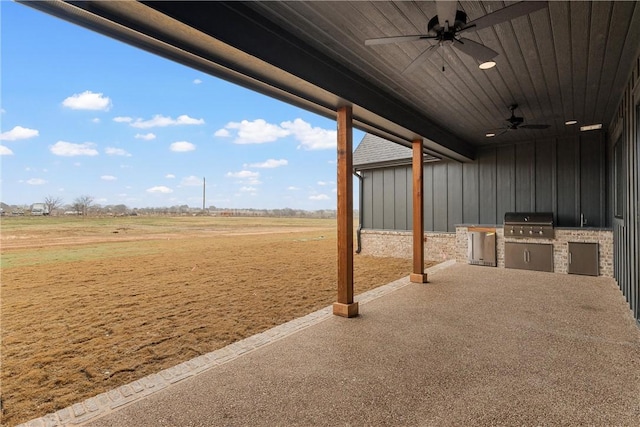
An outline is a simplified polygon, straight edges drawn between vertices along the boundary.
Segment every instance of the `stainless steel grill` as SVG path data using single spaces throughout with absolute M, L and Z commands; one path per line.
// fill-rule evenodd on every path
M 504 234 L 505 238 L 527 238 L 550 239 L 554 239 L 553 214 L 548 212 L 537 212 L 533 213 L 525 212 L 506 212 L 504 219 Z

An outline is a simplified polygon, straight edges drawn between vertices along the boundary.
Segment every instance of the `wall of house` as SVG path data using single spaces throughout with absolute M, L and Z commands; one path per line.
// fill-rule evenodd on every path
M 610 205 L 609 213 L 612 218 L 614 242 L 614 275 L 622 292 L 627 300 L 634 315 L 640 325 L 640 183 L 640 56 L 635 60 L 635 66 L 629 79 L 616 116 L 609 127 L 610 131 L 607 146 L 610 168 Z
M 580 227 L 581 213 L 588 227 L 610 227 L 611 219 L 607 209 L 606 184 L 606 145 L 603 131 L 590 131 L 567 137 L 537 140 L 532 142 L 480 149 L 477 160 L 469 163 L 445 162 L 427 163 L 424 167 L 424 231 L 455 232 L 455 224 L 502 224 L 505 212 L 514 211 L 554 212 L 555 225 L 563 227 Z M 412 178 L 411 165 L 363 171 L 363 228 L 379 230 L 410 230 L 412 226 Z

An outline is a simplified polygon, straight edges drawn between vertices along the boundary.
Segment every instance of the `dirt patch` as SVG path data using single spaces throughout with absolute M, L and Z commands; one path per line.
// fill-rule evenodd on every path
M 130 233 L 129 239 L 105 238 L 104 232 L 87 243 L 80 232 L 75 243 L 58 241 L 63 237 L 52 232 L 48 239 L 36 232 L 32 238 L 17 239 L 27 244 L 7 248 L 8 240 L 2 239 L 2 383 L 3 425 L 12 425 L 32 419 L 232 343 L 328 305 L 336 300 L 336 237 L 333 222 L 284 229 L 279 225 L 253 228 L 229 227 L 224 230 L 188 230 L 181 232 Z M 406 259 L 365 257 L 355 255 L 354 281 L 357 294 L 410 274 L 411 261 Z

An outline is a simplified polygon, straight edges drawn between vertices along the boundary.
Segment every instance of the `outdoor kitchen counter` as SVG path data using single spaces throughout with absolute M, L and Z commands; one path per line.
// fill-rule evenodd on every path
M 596 231 L 610 231 L 614 230 L 610 227 L 554 227 L 555 230 L 577 230 Z
M 456 241 L 457 251 L 456 258 L 457 262 L 468 263 L 468 233 L 475 228 L 486 228 L 495 229 L 496 235 L 496 250 L 497 268 L 505 268 L 504 254 L 505 250 L 505 242 L 541 244 L 553 245 L 553 272 L 565 274 L 568 272 L 568 242 L 587 243 L 598 243 L 598 272 L 599 276 L 613 277 L 613 235 L 612 228 L 604 227 L 554 227 L 554 238 L 517 238 L 509 236 L 505 237 L 503 224 L 478 224 L 464 223 L 456 225 Z
M 597 231 L 612 231 L 612 227 L 580 227 L 554 226 L 554 230 L 574 230 Z M 455 224 L 455 227 L 478 228 L 489 228 L 504 229 L 503 224 L 481 224 L 465 223 L 460 224 Z

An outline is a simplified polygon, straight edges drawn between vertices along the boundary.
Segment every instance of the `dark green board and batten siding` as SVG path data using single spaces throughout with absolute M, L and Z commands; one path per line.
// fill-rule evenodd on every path
M 589 227 L 605 227 L 610 225 L 610 217 L 606 208 L 606 154 L 604 134 L 598 130 L 573 136 L 498 147 L 480 149 L 476 161 L 468 163 L 445 161 L 424 164 L 424 231 L 454 232 L 456 224 L 466 223 L 489 224 L 502 224 L 505 212 L 514 211 L 553 212 L 556 227 L 579 227 L 582 212 Z M 363 228 L 383 230 L 410 230 L 412 226 L 412 173 L 410 165 L 360 171 L 363 176 Z

